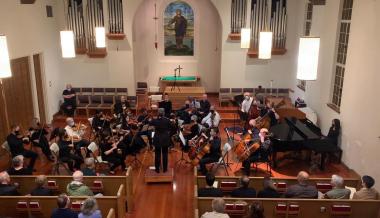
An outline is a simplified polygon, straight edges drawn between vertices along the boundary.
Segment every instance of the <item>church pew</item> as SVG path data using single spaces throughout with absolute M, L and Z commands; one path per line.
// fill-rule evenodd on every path
M 264 177 L 250 177 L 250 180 L 249 187 L 253 188 L 257 191 L 262 190 L 263 188 L 263 183 Z M 241 177 L 239 176 L 216 176 L 214 180 L 218 182 L 218 188 L 223 180 L 223 182 L 235 182 L 239 187 L 239 181 Z M 291 185 L 296 184 L 298 183 L 297 178 L 284 178 L 272 177 L 272 180 L 276 183 L 286 183 L 287 187 Z M 361 185 L 361 180 L 358 178 L 345 178 L 345 186 L 353 187 L 357 189 L 360 189 Z M 195 185 L 196 184 L 201 188 L 206 186 L 206 183 L 205 176 L 198 176 L 196 167 L 194 170 Z M 312 185 L 317 185 L 317 183 L 328 184 L 330 183 L 331 179 L 332 178 L 310 178 L 308 182 Z
M 240 198 L 223 198 L 226 204 L 243 203 L 251 204 L 254 202 L 258 202 L 263 205 L 265 217 L 287 217 L 310 218 L 348 217 L 378 217 L 380 209 L 380 200 L 371 200 L 367 201 L 363 200 L 343 200 L 321 199 L 291 199 L 279 198 L 275 199 L 261 198 L 248 198 L 244 199 Z M 195 213 L 196 217 L 199 217 L 207 211 L 212 211 L 211 203 L 214 198 L 210 197 L 195 197 L 196 201 L 195 206 Z M 283 205 L 284 209 L 279 209 L 278 205 Z M 292 205 L 293 210 L 290 209 L 289 205 Z M 235 216 L 239 218 L 243 216 Z
M 128 211 L 132 210 L 134 205 L 133 200 L 134 200 L 133 185 L 133 180 L 132 169 L 130 166 L 127 171 L 125 176 L 84 176 L 84 184 L 90 187 L 93 187 L 93 181 L 101 181 L 103 185 L 103 195 L 108 196 L 114 196 L 118 192 L 119 186 L 123 183 L 124 187 L 122 195 L 126 197 L 128 207 Z M 35 187 L 34 182 L 36 176 L 11 176 L 11 182 L 20 184 L 18 190 L 23 195 L 29 194 Z M 54 176 L 48 175 L 47 178 L 48 182 L 51 181 L 55 181 L 57 188 L 56 193 L 66 193 L 66 189 L 67 185 L 72 181 L 72 176 Z
M 57 196 L 0 196 L 0 215 L 6 217 L 28 217 L 27 214 L 36 214 L 36 217 L 50 217 L 53 209 L 57 207 Z M 102 213 L 105 218 L 108 213 L 111 217 L 124 218 L 126 213 L 125 206 L 125 196 L 123 196 L 125 189 L 123 184 L 119 186 L 117 194 L 114 196 L 106 196 L 96 197 L 99 209 Z M 84 196 L 80 196 L 76 197 L 70 197 L 71 201 L 73 205 L 78 205 L 77 201 L 78 202 L 82 202 L 88 197 Z M 115 209 L 113 213 L 109 214 L 110 207 Z M 18 202 L 25 202 L 25 204 L 21 204 Z
M 106 217 L 107 218 L 115 218 L 116 217 L 115 210 L 112 208 L 111 208 L 108 213 Z

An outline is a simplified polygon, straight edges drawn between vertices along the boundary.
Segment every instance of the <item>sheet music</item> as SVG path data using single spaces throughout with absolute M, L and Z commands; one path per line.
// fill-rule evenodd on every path
M 186 145 L 186 140 L 183 135 L 182 131 L 180 131 L 179 136 L 180 139 L 183 145 Z

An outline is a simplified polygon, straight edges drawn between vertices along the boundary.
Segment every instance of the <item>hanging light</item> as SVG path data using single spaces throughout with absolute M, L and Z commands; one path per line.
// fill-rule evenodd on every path
M 264 32 L 260 32 L 259 39 L 259 51 L 258 58 L 261 59 L 271 59 L 272 47 L 272 39 L 273 33 L 268 31 L 262 31 Z
M 319 37 L 301 37 L 300 40 L 299 47 L 298 62 L 297 75 L 297 79 L 302 80 L 316 80 L 317 78 L 318 62 L 319 57 L 320 39 Z
M 0 35 L 0 79 L 3 78 L 11 77 L 12 75 L 10 64 L 8 49 L 7 44 L 6 36 L 4 35 Z
M 249 28 L 242 28 L 241 31 L 241 48 L 245 49 L 250 48 L 250 43 L 251 29 Z
M 69 31 L 60 31 L 61 42 L 62 56 L 64 58 L 73 58 L 76 56 L 75 51 L 74 39 L 74 35 L 73 31 Z
M 105 48 L 106 46 L 105 40 L 106 42 L 105 35 L 105 28 L 103 27 L 95 27 L 96 44 L 96 47 L 99 48 Z

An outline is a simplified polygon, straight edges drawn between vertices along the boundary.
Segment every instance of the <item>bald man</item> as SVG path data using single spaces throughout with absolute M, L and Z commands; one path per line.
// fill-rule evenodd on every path
M 309 175 L 308 173 L 304 171 L 300 171 L 297 176 L 298 184 L 293 185 L 288 188 L 285 194 L 285 197 L 290 198 L 308 198 L 313 199 L 318 198 L 318 191 L 315 186 L 309 185 L 308 186 Z
M 92 196 L 94 195 L 90 188 L 83 183 L 83 173 L 80 171 L 75 171 L 73 174 L 73 181 L 67 185 L 67 191 L 68 195 L 73 196 Z

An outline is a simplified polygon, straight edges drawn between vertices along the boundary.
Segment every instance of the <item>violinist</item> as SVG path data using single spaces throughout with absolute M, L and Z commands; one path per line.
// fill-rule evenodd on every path
M 59 159 L 63 162 L 67 163 L 69 167 L 69 169 L 73 172 L 76 170 L 81 169 L 80 167 L 83 162 L 83 158 L 76 154 L 74 154 L 74 145 L 70 139 L 65 129 L 59 128 L 56 137 L 57 144 L 59 148 Z
M 271 149 L 271 142 L 268 135 L 268 131 L 266 128 L 262 128 L 258 134 L 253 136 L 250 142 L 247 143 L 253 143 L 258 142 L 260 145 L 260 147 L 250 155 L 247 159 L 243 161 L 243 165 L 245 174 L 248 176 L 250 175 L 250 167 L 251 163 L 253 163 L 259 160 L 263 160 L 264 159 L 269 158 L 270 153 Z
M 201 115 L 201 117 L 203 117 L 207 115 L 209 113 L 211 105 L 208 99 L 208 98 L 207 94 L 203 94 L 202 100 L 199 101 L 200 105 L 200 107 L 199 111 Z
M 212 128 L 211 127 L 210 134 L 209 142 L 210 146 L 210 152 L 204 155 L 200 161 L 200 170 L 203 175 L 206 175 L 207 173 L 206 164 L 216 162 L 218 162 L 221 156 L 221 140 L 219 136 L 219 129 L 216 127 Z
M 189 141 L 195 137 L 200 133 L 200 131 L 198 123 L 198 118 L 196 115 L 192 115 L 190 124 L 188 124 L 184 125 L 183 134 L 186 140 L 186 144 L 187 143 L 184 148 L 185 151 L 189 149 Z
M 49 133 L 41 124 L 37 118 L 34 118 L 32 122 L 31 128 L 29 129 L 30 135 L 30 140 L 34 147 L 35 146 L 40 147 L 42 151 L 49 161 L 54 161 L 54 159 L 51 153 L 49 142 L 47 138 L 47 136 Z
M 7 137 L 7 142 L 9 146 L 11 151 L 12 157 L 14 157 L 18 155 L 22 155 L 27 158 L 31 158 L 28 168 L 29 170 L 33 171 L 35 162 L 38 156 L 37 153 L 34 152 L 30 150 L 26 150 L 24 147 L 24 142 L 23 140 L 24 136 L 20 134 L 20 127 L 17 125 L 12 125 L 11 128 L 11 132 Z
M 210 111 L 208 115 L 202 119 L 201 123 L 204 125 L 207 124 L 210 128 L 214 127 L 218 127 L 221 119 L 219 113 L 215 111 L 214 105 L 213 107 L 212 105 L 210 108 Z
M 119 147 L 123 140 L 123 137 L 121 137 L 117 140 L 114 138 L 110 136 L 109 132 L 105 131 L 104 134 L 105 134 L 101 143 L 100 142 L 100 147 L 102 160 L 104 160 L 110 163 L 111 163 L 110 172 L 108 172 L 112 175 L 116 173 L 114 171 L 117 167 L 121 166 L 123 171 L 126 167 L 125 162 L 123 156 L 120 152 L 118 152 Z
M 140 113 L 141 113 L 137 118 L 138 126 L 141 127 L 141 131 L 138 133 L 140 137 L 145 135 L 148 138 L 149 146 L 153 146 L 152 135 L 152 131 L 148 128 L 144 128 L 144 125 L 148 125 L 149 123 L 148 119 L 150 115 L 149 115 L 147 110 L 145 108 L 141 108 Z
M 130 108 L 129 102 L 127 101 L 125 96 L 121 96 L 119 101 L 114 105 L 114 110 L 113 110 L 115 115 L 118 116 L 126 110 Z
M 97 132 L 102 131 L 106 129 L 109 130 L 110 128 L 110 118 L 108 118 L 102 113 L 104 112 L 100 110 L 96 110 L 96 113 L 94 117 L 93 116 L 92 124 L 92 128 Z
M 140 133 L 138 132 L 139 130 L 138 126 L 134 124 L 131 124 L 130 127 L 130 131 L 128 131 L 128 133 L 123 136 L 123 140 L 120 142 L 118 146 L 122 151 L 124 159 L 126 156 L 131 154 L 136 153 L 146 146 L 146 144 L 144 140 L 142 138 Z
M 82 138 L 85 132 L 84 132 L 87 127 L 84 125 L 76 125 L 73 118 L 69 117 L 67 118 L 66 119 L 66 124 L 67 124 L 65 128 L 67 134 L 68 140 L 72 141 L 75 147 L 75 149 L 78 155 L 81 155 L 81 150 L 82 148 L 86 148 L 90 143 L 90 142 Z

